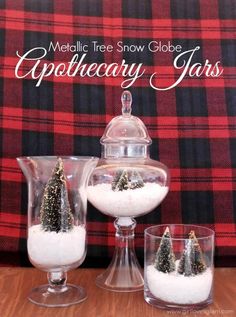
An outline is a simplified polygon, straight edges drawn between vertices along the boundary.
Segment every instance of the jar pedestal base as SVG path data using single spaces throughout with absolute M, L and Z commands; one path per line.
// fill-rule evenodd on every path
M 116 246 L 114 254 L 111 262 L 107 269 L 100 275 L 96 279 L 96 285 L 100 287 L 111 291 L 122 292 L 131 292 L 144 290 L 143 289 L 144 282 L 142 270 L 139 264 L 135 253 L 134 244 L 134 229 L 136 225 L 136 221 L 132 218 L 128 217 L 121 217 L 114 220 L 114 225 L 116 229 Z
M 28 296 L 29 301 L 30 301 L 35 304 L 42 306 L 49 307 L 65 307 L 82 302 L 83 301 L 87 298 L 87 295 L 85 291 L 82 287 L 69 284 L 67 284 L 64 288 L 59 291 L 55 291 L 51 290 L 49 285 L 45 284 L 37 287 L 31 290 L 30 294 Z

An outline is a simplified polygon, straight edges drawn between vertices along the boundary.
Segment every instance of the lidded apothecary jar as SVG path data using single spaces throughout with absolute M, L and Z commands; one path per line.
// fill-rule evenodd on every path
M 131 114 L 132 94 L 128 91 L 124 91 L 121 98 L 122 104 L 122 115 L 113 118 L 107 126 L 100 141 L 102 146 L 102 156 L 90 179 L 88 190 L 88 200 L 99 210 L 106 215 L 116 217 L 114 223 L 116 230 L 116 249 L 111 263 L 105 272 L 98 276 L 96 280 L 97 285 L 103 288 L 115 291 L 137 291 L 143 289 L 143 277 L 140 266 L 136 257 L 134 249 L 134 229 L 136 225 L 135 218 L 148 213 L 157 207 L 162 201 L 168 193 L 170 179 L 168 169 L 165 165 L 157 161 L 151 159 L 149 153 L 149 147 L 152 142 L 144 123 L 137 117 Z

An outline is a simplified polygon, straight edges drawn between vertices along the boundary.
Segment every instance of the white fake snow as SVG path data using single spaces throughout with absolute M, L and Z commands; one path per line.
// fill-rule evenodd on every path
M 71 231 L 66 232 L 62 232 L 44 231 L 40 225 L 34 225 L 29 228 L 27 244 L 29 256 L 34 263 L 46 268 L 57 266 L 70 265 L 77 262 L 83 257 L 85 251 L 86 229 L 82 226 L 74 226 Z
M 159 271 L 152 265 L 148 265 L 146 273 L 146 279 L 150 292 L 157 298 L 163 301 L 171 303 L 182 304 L 195 304 L 200 303 L 206 300 L 209 296 L 211 289 L 213 277 L 212 271 L 208 268 L 205 272 L 194 276 L 186 276 L 176 273 L 178 272 L 164 273 Z
M 141 215 L 151 211 L 162 202 L 168 191 L 168 187 L 164 186 L 154 183 L 145 183 L 145 186 L 141 188 L 131 189 L 120 191 L 113 191 L 110 184 L 103 183 L 93 186 L 88 186 L 88 199 L 97 209 L 106 214 L 116 217 L 128 216 L 133 217 Z

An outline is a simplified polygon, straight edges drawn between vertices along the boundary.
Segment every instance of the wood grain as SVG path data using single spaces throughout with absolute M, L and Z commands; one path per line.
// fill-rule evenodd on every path
M 68 282 L 80 285 L 86 288 L 88 295 L 88 299 L 82 303 L 65 308 L 46 308 L 35 305 L 31 303 L 27 300 L 27 295 L 30 289 L 38 285 L 46 283 L 46 274 L 33 268 L 0 268 L 0 317 L 96 317 L 157 317 L 200 316 L 209 316 L 232 317 L 236 317 L 236 268 L 217 268 L 215 271 L 215 288 L 214 303 L 204 310 L 195 312 L 186 312 L 168 311 L 160 310 L 149 305 L 143 300 L 143 292 L 125 293 L 118 293 L 106 291 L 95 286 L 95 277 L 103 270 L 99 269 L 79 269 L 68 273 Z

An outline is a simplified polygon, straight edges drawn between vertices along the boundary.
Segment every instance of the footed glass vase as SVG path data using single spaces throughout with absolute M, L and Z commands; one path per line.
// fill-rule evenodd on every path
M 89 177 L 97 163 L 97 158 L 91 157 L 60 157 L 49 156 L 39 157 L 19 157 L 17 160 L 27 180 L 28 186 L 28 227 L 27 248 L 30 261 L 37 268 L 47 272 L 48 284 L 42 285 L 32 289 L 28 297 L 30 301 L 36 304 L 49 307 L 54 307 L 67 306 L 78 303 L 86 299 L 86 292 L 82 287 L 69 284 L 67 284 L 67 271 L 78 267 L 84 260 L 86 253 L 86 222 L 87 200 L 86 189 Z

